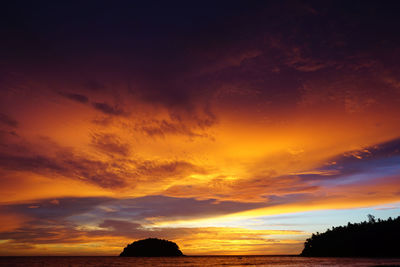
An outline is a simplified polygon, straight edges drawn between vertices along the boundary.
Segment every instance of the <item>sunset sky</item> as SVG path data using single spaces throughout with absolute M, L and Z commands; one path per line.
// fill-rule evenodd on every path
M 20 1 L 2 1 L 0 10 L 0 255 L 118 255 L 127 244 L 142 238 L 155 237 L 172 240 L 188 255 L 221 254 L 299 254 L 311 233 L 339 225 L 366 220 L 369 213 L 383 219 L 400 216 L 400 1 Z

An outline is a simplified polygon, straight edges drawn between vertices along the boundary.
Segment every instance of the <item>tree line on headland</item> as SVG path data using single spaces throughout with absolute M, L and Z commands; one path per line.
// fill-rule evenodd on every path
M 333 227 L 325 232 L 321 233 L 312 234 L 311 238 L 307 239 L 304 245 L 304 248 L 300 255 L 308 257 L 400 257 L 400 216 L 394 219 L 390 217 L 386 220 L 376 219 L 373 215 L 368 215 L 369 220 L 359 223 L 350 223 L 346 226 Z

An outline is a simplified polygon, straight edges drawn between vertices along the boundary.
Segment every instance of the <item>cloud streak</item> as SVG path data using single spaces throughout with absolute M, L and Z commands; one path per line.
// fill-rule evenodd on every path
M 18 127 L 18 121 L 7 115 L 2 113 L 0 113 L 0 123 L 7 126 L 15 128 Z
M 229 247 L 225 248 L 223 244 L 233 239 L 240 240 L 252 248 L 255 242 L 266 247 L 273 246 L 276 242 L 273 238 L 277 235 L 286 235 L 295 240 L 304 233 L 300 231 L 264 230 L 255 230 L 240 228 L 205 227 L 197 228 L 180 227 L 176 228 L 149 227 L 133 221 L 124 219 L 110 219 L 102 220 L 100 216 L 96 217 L 91 216 L 92 220 L 100 220 L 94 226 L 88 222 L 80 222 L 68 220 L 74 216 L 85 213 L 107 203 L 115 206 L 117 200 L 96 198 L 82 198 L 80 199 L 60 199 L 57 205 L 48 200 L 37 203 L 38 208 L 30 208 L 26 205 L 9 206 L 3 209 L 14 210 L 25 214 L 31 218 L 23 225 L 12 231 L 0 231 L 0 239 L 9 241 L 0 243 L 6 253 L 10 247 L 15 249 L 17 245 L 35 244 L 35 246 L 26 246 L 31 249 L 42 247 L 48 247 L 51 252 L 51 244 L 76 245 L 100 239 L 107 244 L 119 239 L 120 247 L 107 252 L 100 250 L 99 252 L 108 254 L 115 253 L 122 249 L 123 243 L 133 239 L 145 238 L 150 236 L 167 238 L 174 240 L 191 240 L 181 242 L 181 247 L 188 253 L 195 251 L 199 253 L 210 252 L 203 240 L 215 239 L 222 247 L 214 248 L 216 254 L 222 251 L 229 252 Z M 153 205 L 153 200 L 159 201 L 155 198 L 137 199 L 128 200 L 132 203 L 140 203 Z M 296 241 L 290 245 L 294 248 L 300 245 L 300 242 Z M 78 210 L 74 208 L 76 204 L 84 204 Z M 173 201 L 180 201 L 177 199 L 169 199 L 169 205 Z M 200 206 L 205 207 L 203 202 Z M 124 206 L 126 203 L 119 203 Z M 56 206 L 61 205 L 57 210 Z
M 116 106 L 112 106 L 107 103 L 103 102 L 93 102 L 92 105 L 95 109 L 105 114 L 110 115 L 119 116 L 124 114 L 125 113 L 120 107 Z
M 81 94 L 69 93 L 64 92 L 60 92 L 59 94 L 64 97 L 71 100 L 81 103 L 88 103 L 89 99 L 87 96 Z

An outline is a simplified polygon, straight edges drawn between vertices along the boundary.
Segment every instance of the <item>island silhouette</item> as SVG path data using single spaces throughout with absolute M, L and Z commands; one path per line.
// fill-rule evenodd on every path
M 149 238 L 145 239 L 139 240 L 127 245 L 124 249 L 119 256 L 122 257 L 171 257 L 184 256 L 180 250 L 177 244 L 171 241 L 155 238 Z
M 359 223 L 350 223 L 346 226 L 333 227 L 325 232 L 321 233 L 312 234 L 311 238 L 306 240 L 303 250 L 299 256 L 312 257 L 400 257 L 400 251 L 399 247 L 400 237 L 400 216 L 394 219 L 390 217 L 386 220 L 377 219 L 372 215 L 368 215 L 369 220 Z

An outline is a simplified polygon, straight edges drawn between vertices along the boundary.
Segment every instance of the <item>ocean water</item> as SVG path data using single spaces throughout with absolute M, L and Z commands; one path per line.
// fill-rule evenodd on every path
M 24 266 L 34 267 L 38 266 L 75 267 L 100 267 L 119 266 L 117 267 L 136 266 L 163 266 L 167 267 L 196 266 L 206 267 L 217 266 L 305 266 L 303 267 L 312 266 L 400 266 L 400 259 L 358 258 L 312 258 L 289 256 L 192 256 L 172 258 L 132 258 L 110 257 L 77 257 L 73 256 L 69 257 L 58 256 L 56 257 L 0 257 L 0 266 Z

